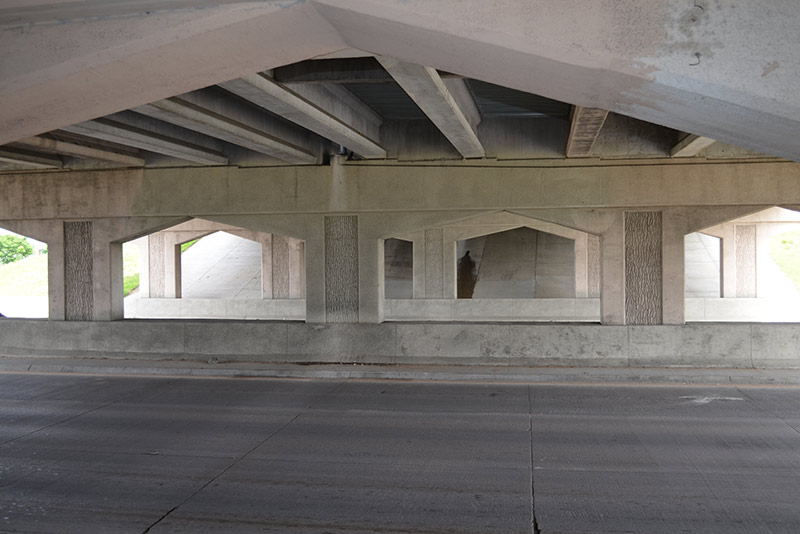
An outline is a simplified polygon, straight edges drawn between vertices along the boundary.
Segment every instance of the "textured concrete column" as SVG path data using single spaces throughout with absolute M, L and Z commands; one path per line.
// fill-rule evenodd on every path
M 425 230 L 425 252 L 425 298 L 431 298 L 438 299 L 445 298 L 445 265 L 443 235 L 443 229 L 439 228 L 435 228 Z
M 574 265 L 575 287 L 575 298 L 587 298 L 589 293 L 589 269 L 588 262 L 589 258 L 588 241 L 588 234 L 581 234 L 574 239 Z
M 736 292 L 737 298 L 755 298 L 757 294 L 756 249 L 756 225 L 736 225 L 734 230 L 735 248 Z
M 325 272 L 324 276 L 325 284 L 325 318 L 328 323 L 354 323 L 359 321 L 359 263 L 358 216 L 325 216 L 325 242 Z
M 625 212 L 624 223 L 625 293 L 625 324 L 644 325 L 661 324 L 663 315 L 662 289 L 662 212 L 646 211 Z
M 384 241 L 375 235 L 367 234 L 364 229 L 360 229 L 358 246 L 359 256 L 359 323 L 383 323 L 384 313 L 383 307 L 384 301 L 384 271 L 385 267 L 384 248 Z
M 272 234 L 260 234 L 258 241 L 261 246 L 261 283 L 262 299 L 273 299 L 273 243 Z
M 676 325 L 685 324 L 685 252 L 684 237 L 686 233 L 685 217 L 677 213 L 665 211 L 662 215 L 663 230 L 662 235 L 662 275 L 663 279 L 662 292 L 662 323 Z
M 614 325 L 624 324 L 625 317 L 624 268 L 624 256 L 623 239 L 624 235 L 623 212 L 618 212 L 614 217 L 613 221 L 601 236 L 600 244 L 601 266 L 601 320 L 603 324 Z
M 93 270 L 93 227 L 91 221 L 69 221 L 64 223 L 64 235 L 65 321 L 91 321 L 94 317 Z

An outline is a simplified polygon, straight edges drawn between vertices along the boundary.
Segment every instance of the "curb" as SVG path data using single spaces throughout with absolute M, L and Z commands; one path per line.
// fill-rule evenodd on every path
M 108 375 L 129 376 L 213 378 L 271 378 L 337 380 L 384 380 L 450 382 L 473 382 L 587 384 L 646 384 L 699 385 L 800 386 L 800 370 L 790 370 L 668 368 L 605 368 L 477 366 L 335 364 L 206 363 L 190 361 L 165 361 L 98 359 L 74 359 L 31 357 L 0 357 L 0 373 Z

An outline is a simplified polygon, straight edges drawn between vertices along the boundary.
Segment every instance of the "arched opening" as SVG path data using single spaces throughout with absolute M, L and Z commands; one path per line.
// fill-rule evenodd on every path
M 385 240 L 384 245 L 384 294 L 386 299 L 413 299 L 413 242 L 401 239 L 390 238 Z
M 143 237 L 133 242 L 139 251 L 139 289 L 125 298 L 125 316 L 131 318 L 204 318 L 227 319 L 305 319 L 305 273 L 304 242 L 290 237 L 256 231 L 198 219 L 189 221 Z M 129 264 L 128 255 L 124 252 L 125 266 Z M 130 279 L 126 269 L 125 280 Z
M 524 227 L 499 232 L 458 241 L 457 246 L 458 265 L 457 270 L 457 299 L 521 299 L 544 298 L 575 298 L 575 240 Z
M 0 228 L 0 316 L 12 318 L 49 318 L 48 266 L 47 243 Z
M 700 233 L 687 235 L 685 239 L 686 269 L 686 321 L 762 322 L 800 322 L 800 212 L 774 207 L 703 229 Z
M 385 287 L 384 318 L 390 321 L 415 320 L 446 321 L 577 321 L 596 322 L 600 320 L 600 245 L 598 237 L 584 232 L 509 212 L 497 212 L 393 237 L 385 241 Z M 410 288 L 408 282 L 409 272 L 413 273 Z

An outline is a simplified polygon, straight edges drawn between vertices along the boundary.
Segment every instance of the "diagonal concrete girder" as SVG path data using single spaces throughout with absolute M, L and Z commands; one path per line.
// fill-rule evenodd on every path
M 300 87 L 293 91 L 264 74 L 245 75 L 241 78 L 220 84 L 226 90 L 347 148 L 366 158 L 386 158 L 386 151 L 373 139 L 378 139 L 381 118 L 361 103 L 343 87 L 333 86 L 334 94 L 327 88 L 322 86 Z M 340 108 L 336 114 L 335 106 Z
M 351 47 L 424 65 L 586 107 L 604 109 L 778 156 L 800 160 L 800 145 L 795 140 L 800 127 L 800 94 L 794 88 L 800 81 L 800 42 L 796 38 L 796 28 L 800 21 L 800 4 L 787 0 L 720 3 L 709 0 L 651 0 L 612 2 L 586 2 L 578 0 L 519 0 L 500 4 L 480 1 L 409 2 L 404 0 L 313 0 L 320 12 L 339 32 Z
M 794 141 L 800 128 L 800 95 L 796 90 L 800 69 L 800 42 L 795 38 L 800 6 L 791 0 L 725 3 L 708 0 L 651 0 L 588 3 L 576 0 L 515 0 L 498 5 L 477 0 L 444 0 L 433 2 L 398 0 L 314 0 L 310 2 L 233 2 L 212 7 L 209 0 L 182 3 L 201 8 L 103 17 L 110 3 L 92 2 L 94 17 L 67 19 L 56 25 L 38 21 L 0 29 L 0 99 L 0 144 L 271 68 L 351 47 L 488 81 L 583 106 L 601 108 L 770 154 L 800 160 L 800 146 Z M 53 20 L 60 15 L 59 2 L 49 1 Z
M 481 158 L 485 156 L 485 150 L 477 136 L 476 127 L 480 120 L 480 115 L 462 80 L 449 80 L 450 85 L 446 84 L 435 69 L 420 65 L 401 61 L 388 57 L 377 57 L 380 63 L 458 151 L 464 158 Z

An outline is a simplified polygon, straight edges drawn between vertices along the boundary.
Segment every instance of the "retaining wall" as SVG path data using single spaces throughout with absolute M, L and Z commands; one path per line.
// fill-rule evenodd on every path
M 155 360 L 172 360 L 273 362 L 411 364 L 645 367 L 800 368 L 800 324 L 693 324 L 681 326 L 607 326 L 582 324 L 424 323 L 342 324 L 311 324 L 296 322 L 170 320 L 131 320 L 111 322 L 66 322 L 39 320 L 1 319 L 0 324 L 0 356 L 63 356 L 81 358 L 131 358 Z

